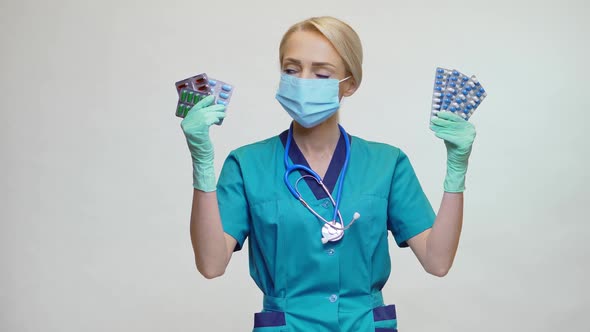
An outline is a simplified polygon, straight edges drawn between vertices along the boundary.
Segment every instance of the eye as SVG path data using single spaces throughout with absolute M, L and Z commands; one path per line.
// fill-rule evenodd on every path
M 333 71 L 327 68 L 322 67 L 318 67 L 313 71 L 316 78 L 319 79 L 327 79 L 331 77 L 334 74 Z
M 293 75 L 297 73 L 298 72 L 294 69 L 290 68 L 287 68 L 283 70 L 284 73 L 289 75 Z

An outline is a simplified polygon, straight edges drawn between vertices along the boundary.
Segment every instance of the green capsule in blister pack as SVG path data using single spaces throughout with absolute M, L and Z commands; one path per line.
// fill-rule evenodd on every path
M 177 102 L 176 116 L 184 118 L 190 109 L 201 100 L 207 96 L 208 94 L 186 88 L 182 88 L 179 92 L 180 97 L 178 103 Z

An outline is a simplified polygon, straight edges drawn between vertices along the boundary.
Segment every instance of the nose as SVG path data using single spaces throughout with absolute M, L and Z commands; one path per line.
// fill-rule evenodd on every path
M 304 67 L 303 67 L 300 72 L 299 78 L 307 79 L 311 79 L 316 77 L 315 76 L 311 69 L 312 68 Z

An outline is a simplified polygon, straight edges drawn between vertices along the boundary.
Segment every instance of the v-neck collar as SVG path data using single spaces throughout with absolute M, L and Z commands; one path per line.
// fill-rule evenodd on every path
M 322 180 L 330 193 L 333 193 L 337 181 L 345 161 L 346 157 L 346 144 L 343 136 L 341 133 L 328 168 L 324 177 Z M 293 138 L 288 154 L 288 155 L 292 163 L 299 164 L 310 167 L 304 156 Z M 329 197 L 318 183 L 313 178 L 305 177 L 304 179 L 307 185 L 313 193 L 317 200 L 323 199 Z M 286 145 L 288 134 L 288 130 L 284 130 L 279 136 L 284 148 Z M 304 175 L 302 170 L 298 170 L 299 174 Z M 349 134 L 349 139 L 351 142 L 351 137 Z

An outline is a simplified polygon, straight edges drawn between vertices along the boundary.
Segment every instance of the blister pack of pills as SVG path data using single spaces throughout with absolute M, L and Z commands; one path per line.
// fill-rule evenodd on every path
M 226 106 L 228 105 L 233 93 L 234 87 L 230 84 L 208 77 L 206 73 L 202 73 L 182 80 L 175 83 L 179 98 L 176 109 L 176 116 L 179 117 L 184 118 L 192 107 L 206 96 L 211 95 L 215 97 L 214 103 Z
M 181 94 L 181 90 L 185 89 L 189 89 L 194 91 L 198 91 L 202 94 L 208 95 L 210 92 L 210 88 L 208 84 L 208 79 L 207 74 L 203 73 L 198 75 L 184 79 L 175 83 L 177 91 L 180 98 Z
M 486 91 L 474 75 L 470 77 L 456 70 L 451 70 L 440 67 L 436 68 L 431 109 L 431 117 L 441 111 L 448 111 L 459 115 L 466 120 L 470 118 L 487 95 Z
M 176 111 L 176 116 L 184 118 L 190 109 L 197 103 L 204 98 L 210 94 L 209 91 L 203 92 L 197 90 L 193 90 L 189 88 L 182 88 L 179 92 L 179 98 Z
M 213 79 L 209 79 L 209 84 L 211 88 L 211 93 L 216 96 L 216 103 L 221 104 L 227 106 L 230 100 L 233 93 L 233 86 L 224 82 L 217 80 Z

